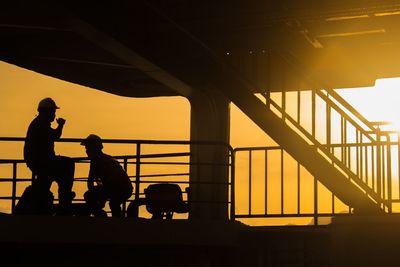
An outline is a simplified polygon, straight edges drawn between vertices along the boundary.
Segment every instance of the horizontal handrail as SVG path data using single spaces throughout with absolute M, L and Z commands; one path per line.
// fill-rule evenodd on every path
M 171 140 L 155 140 L 133 139 L 105 139 L 101 138 L 103 143 L 118 144 L 142 144 L 175 145 L 217 145 L 226 146 L 229 150 L 234 151 L 231 145 L 227 143 L 216 141 L 193 141 Z M 56 142 L 75 143 L 79 143 L 85 140 L 85 138 L 61 138 L 55 141 Z M 18 142 L 25 141 L 26 138 L 22 137 L 0 137 L 0 141 L 14 141 Z

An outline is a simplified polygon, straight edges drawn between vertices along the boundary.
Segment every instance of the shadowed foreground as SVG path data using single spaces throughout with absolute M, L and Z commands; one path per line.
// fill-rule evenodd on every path
M 25 217 L 4 215 L 0 220 L 2 261 L 15 266 L 164 266 L 397 266 L 397 244 L 400 237 L 400 220 L 399 216 L 341 218 L 335 219 L 333 225 L 317 227 L 251 227 L 239 223 L 177 220 L 169 221 L 76 217 Z M 60 233 L 57 229 L 64 229 Z

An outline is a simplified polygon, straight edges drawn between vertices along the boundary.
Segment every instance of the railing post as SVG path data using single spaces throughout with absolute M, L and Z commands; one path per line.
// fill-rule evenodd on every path
M 128 173 L 128 159 L 126 158 L 124 158 L 124 166 L 123 164 L 125 172 Z M 122 205 L 122 214 L 126 215 L 126 202 L 124 201 Z
M 301 122 L 301 114 L 300 116 L 301 110 L 301 93 L 299 89 L 297 92 L 297 122 L 300 126 Z
M 316 177 L 312 177 L 314 178 L 314 184 L 313 182 L 314 188 L 314 225 L 317 226 L 318 224 L 318 182 Z
M 300 168 L 300 163 L 297 162 L 297 193 L 297 214 L 300 214 L 301 200 L 300 193 L 301 195 L 301 185 Z
M 331 107 L 326 102 L 326 138 L 327 150 L 330 151 L 331 143 L 331 111 Z M 328 96 L 329 98 L 329 93 Z
M 376 177 L 377 181 L 376 182 L 377 189 L 377 193 L 382 199 L 381 191 L 382 193 L 382 187 L 381 189 L 382 184 L 381 177 L 381 135 L 380 128 L 378 125 L 376 133 L 377 134 L 376 143 L 377 141 L 376 151 L 377 149 L 376 156 L 377 156 Z
M 266 149 L 264 150 L 265 156 L 264 166 L 265 174 L 265 193 L 265 210 L 264 214 L 267 215 L 268 213 L 268 150 Z
M 397 158 L 398 174 L 397 176 L 400 181 L 400 134 L 399 132 L 397 135 L 397 153 L 398 151 Z M 398 184 L 398 192 L 400 196 L 400 182 Z
M 135 200 L 137 200 L 139 199 L 140 191 L 140 171 L 141 153 L 141 144 L 139 141 L 136 145 L 136 171 L 135 188 Z
M 252 152 L 253 151 L 249 150 L 249 173 L 248 171 L 249 178 L 248 176 L 249 186 L 248 198 L 249 204 L 248 202 L 249 215 L 251 215 L 251 211 L 252 209 L 251 205 L 252 187 Z
M 17 163 L 15 162 L 13 162 L 13 172 L 12 189 L 12 199 L 11 208 L 13 214 L 14 210 L 16 203 L 16 195 L 17 177 Z
M 284 212 L 284 151 L 285 150 L 281 149 L 280 162 L 280 168 L 281 182 L 280 180 L 281 186 L 280 190 L 281 192 L 281 213 L 283 216 Z
M 286 122 L 286 115 L 287 117 L 286 110 L 286 91 L 283 91 L 282 94 L 282 118 L 283 122 Z
M 342 143 L 341 150 L 341 160 L 345 165 L 346 163 L 346 151 L 347 147 L 345 146 L 346 142 L 346 134 L 345 130 L 346 126 L 345 124 L 345 120 L 342 115 L 341 118 L 341 145 Z
M 312 97 L 311 95 L 312 101 L 312 112 L 311 116 L 312 118 L 312 137 L 316 138 L 316 93 L 315 89 L 312 89 Z
M 231 153 L 231 213 L 231 221 L 235 221 L 235 152 L 233 151 L 229 152 Z
M 387 162 L 387 168 L 386 166 L 387 172 L 387 192 L 388 200 L 387 198 L 388 213 L 392 213 L 392 176 L 391 153 L 391 138 L 389 134 L 387 136 Z
M 356 174 L 362 181 L 362 177 L 360 175 L 360 161 L 359 159 L 360 155 L 359 148 L 361 147 L 359 137 L 359 131 L 357 128 L 355 132 L 356 141 L 355 144 L 356 142 L 355 151 L 356 149 L 355 162 L 356 170 Z M 350 170 L 351 169 L 351 165 L 349 165 Z M 349 157 L 351 157 L 351 154 L 350 152 Z M 350 151 L 351 152 L 351 149 Z

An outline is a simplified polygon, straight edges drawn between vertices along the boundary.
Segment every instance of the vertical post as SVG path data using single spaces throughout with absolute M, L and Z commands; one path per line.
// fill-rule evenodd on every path
M 364 157 L 365 165 L 364 163 L 365 167 L 365 182 L 368 186 L 369 180 L 368 178 L 369 174 L 369 170 L 368 153 L 368 144 L 366 143 L 364 147 Z
M 281 176 L 280 179 L 281 177 L 281 213 L 283 216 L 284 212 L 284 152 L 282 148 L 281 150 L 281 157 L 280 155 L 281 161 L 281 168 L 280 172 Z
M 360 174 L 359 178 L 360 177 L 363 182 L 364 180 L 364 161 L 363 163 L 364 155 L 364 151 L 363 147 L 364 149 L 363 136 L 361 132 L 360 133 L 360 143 L 359 147 L 360 151 L 359 154 L 360 152 Z
M 125 172 L 128 173 L 128 163 L 127 158 L 124 158 L 124 162 L 123 164 Z M 122 204 L 122 213 L 125 217 L 126 213 L 126 204 L 125 200 Z
M 359 131 L 360 130 L 356 129 L 356 148 L 355 146 L 356 152 L 356 173 L 357 177 L 361 178 L 362 180 L 362 177 L 360 177 L 360 168 L 359 159 L 360 155 L 359 150 L 359 142 L 360 144 L 359 135 Z M 349 165 L 350 170 L 351 169 L 351 165 Z M 351 154 L 348 156 L 351 157 Z
M 301 115 L 300 117 L 301 111 L 301 92 L 299 89 L 297 92 L 297 122 L 300 126 L 301 120 Z
M 230 217 L 231 221 L 235 221 L 235 182 L 235 166 L 236 162 L 235 161 L 235 157 L 236 155 L 234 151 L 231 151 L 231 182 L 230 180 L 231 188 L 231 208 Z
M 286 120 L 286 91 L 283 91 L 282 94 L 282 119 L 284 123 Z
M 330 153 L 334 155 L 334 150 L 335 149 L 331 148 L 331 138 L 332 140 L 331 133 L 331 107 L 328 103 L 328 101 L 326 101 L 326 137 L 327 149 Z M 332 215 L 336 214 L 335 213 L 335 196 L 333 192 L 332 191 L 331 199 L 332 211 Z M 327 93 L 327 98 L 329 99 L 330 96 L 328 90 Z
M 331 139 L 331 107 L 326 102 L 326 138 L 327 150 L 330 151 Z M 329 97 L 329 94 L 326 96 Z
M 16 203 L 16 195 L 17 177 L 17 163 L 15 162 L 12 163 L 13 167 L 13 171 L 12 188 L 12 198 L 11 209 L 13 213 Z
M 139 141 L 136 145 L 136 171 L 135 188 L 135 200 L 137 200 L 139 199 L 140 189 L 140 171 L 141 153 L 141 144 Z
M 392 213 L 392 172 L 391 167 L 392 169 L 391 160 L 391 139 L 389 133 L 387 136 L 387 168 L 386 166 L 387 172 L 387 194 L 388 200 L 387 198 L 388 208 L 388 213 Z
M 265 213 L 263 214 L 267 215 L 268 213 L 268 151 L 269 150 L 265 149 L 265 167 L 264 166 L 265 172 Z
M 381 155 L 382 159 L 381 160 L 381 172 L 382 172 L 381 176 L 382 186 L 381 184 L 382 192 L 382 199 L 385 200 L 387 195 L 386 194 L 386 172 L 387 168 L 386 170 L 387 163 L 386 165 L 386 155 L 387 155 L 385 151 L 386 151 L 386 140 L 382 140 L 381 138 L 382 143 L 381 144 L 381 150 L 382 148 Z M 385 209 L 384 205 L 384 201 L 383 204 L 383 209 Z M 384 135 L 383 137 L 385 137 Z
M 344 128 L 345 128 L 344 122 L 344 118 L 342 116 L 341 119 L 341 160 L 345 165 L 346 163 L 346 159 L 345 154 L 346 148 L 344 144 L 345 144 L 345 132 Z
M 345 119 L 343 120 L 344 124 L 344 148 L 345 156 L 344 154 L 345 159 L 345 163 L 348 168 L 350 169 L 351 167 L 351 155 L 350 151 L 351 147 L 348 145 L 347 132 L 347 120 Z
M 381 174 L 381 137 L 380 128 L 378 125 L 377 130 L 377 138 L 376 143 L 377 141 L 376 150 L 377 163 L 376 170 L 376 179 L 377 193 L 381 198 L 382 196 L 381 191 L 382 193 L 381 185 L 382 187 Z
M 398 174 L 398 178 L 399 182 L 398 183 L 398 192 L 400 196 L 400 133 L 398 133 L 397 136 L 397 158 Z
M 316 134 L 316 103 L 316 93 L 315 89 L 312 89 L 312 135 L 315 139 L 316 138 L 315 134 Z
M 377 175 L 376 174 L 376 167 L 375 165 L 377 161 L 375 157 L 375 150 L 374 143 L 372 143 L 371 146 L 371 172 L 372 188 L 375 192 L 376 186 L 376 181 L 375 179 Z
M 297 162 L 297 214 L 300 214 L 301 200 L 300 196 L 301 192 L 301 188 L 300 171 L 300 163 Z
M 318 182 L 316 177 L 314 177 L 314 225 L 317 226 L 318 224 Z
M 252 152 L 253 151 L 249 150 L 249 173 L 248 171 L 249 177 L 248 181 L 249 186 L 248 197 L 248 203 L 249 215 L 251 215 L 251 205 L 252 185 Z
M 334 154 L 333 148 L 331 148 L 332 137 L 331 136 L 331 107 L 328 103 L 328 101 L 326 101 L 326 140 L 327 150 L 332 154 Z M 332 191 L 331 199 L 332 211 L 332 215 L 335 214 L 335 197 L 333 192 Z M 330 96 L 328 90 L 327 93 L 327 98 L 329 99 Z

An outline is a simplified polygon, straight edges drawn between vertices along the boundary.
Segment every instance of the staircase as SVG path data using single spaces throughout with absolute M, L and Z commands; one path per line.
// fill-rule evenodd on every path
M 359 214 L 372 214 L 384 211 L 391 212 L 391 203 L 384 199 L 391 199 L 390 154 L 389 135 L 380 130 L 379 126 L 368 121 L 332 89 L 320 89 L 309 92 L 308 108 L 311 112 L 311 125 L 306 126 L 302 119 L 305 101 L 301 99 L 306 93 L 298 91 L 290 94 L 296 94 L 297 100 L 297 112 L 288 112 L 287 101 L 287 93 L 281 93 L 280 104 L 268 93 L 258 96 L 246 90 L 236 90 L 226 91 L 232 101 L 250 118 L 288 153 L 302 165 L 327 188 L 331 191 L 344 203 L 354 209 L 353 212 Z M 324 123 L 320 122 L 316 117 L 323 117 Z M 341 134 L 335 134 L 334 130 L 338 130 L 339 126 Z

